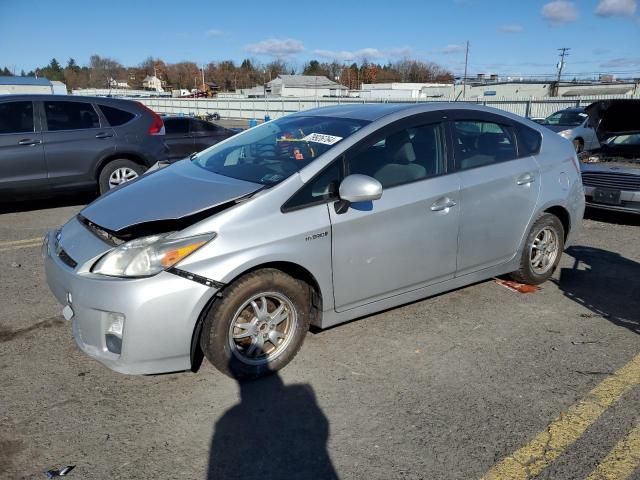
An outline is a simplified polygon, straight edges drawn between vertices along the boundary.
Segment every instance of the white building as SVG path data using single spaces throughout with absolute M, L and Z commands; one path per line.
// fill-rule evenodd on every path
M 109 80 L 109 84 L 111 88 L 119 88 L 126 89 L 130 88 L 127 82 L 128 81 L 119 81 L 115 79 L 111 78 Z
M 67 89 L 64 83 L 56 81 L 52 82 L 43 77 L 38 78 L 34 77 L 6 76 L 0 76 L 0 95 L 5 94 L 67 94 Z
M 359 94 L 360 98 L 376 100 L 401 100 L 406 99 L 447 98 L 452 97 L 454 92 L 454 84 L 450 83 L 410 83 L 394 82 L 392 83 L 362 84 Z
M 146 76 L 142 83 L 144 90 L 152 90 L 158 92 L 164 92 L 163 86 L 163 82 L 157 77 L 155 75 L 151 76 Z
M 292 75 L 278 75 L 278 77 L 266 84 L 266 96 L 291 97 L 304 97 L 308 98 L 315 97 L 341 97 L 347 95 L 348 89 L 324 76 Z

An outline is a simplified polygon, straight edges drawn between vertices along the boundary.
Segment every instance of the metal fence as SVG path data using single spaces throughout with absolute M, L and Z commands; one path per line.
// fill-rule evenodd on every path
M 301 111 L 317 107 L 343 104 L 390 103 L 386 100 L 379 100 L 352 98 L 271 98 L 249 99 L 226 98 L 212 99 L 152 98 L 134 98 L 158 113 L 184 115 L 198 115 L 217 112 L 222 118 L 233 119 L 263 119 L 267 116 L 272 119 L 281 117 L 290 113 Z M 554 112 L 565 108 L 585 106 L 597 100 L 631 98 L 632 96 L 610 96 L 591 96 L 567 98 L 505 99 L 468 99 L 464 102 L 489 106 L 530 118 L 545 118 Z M 399 100 L 394 100 L 393 103 L 408 103 L 453 102 L 454 99 L 441 99 Z

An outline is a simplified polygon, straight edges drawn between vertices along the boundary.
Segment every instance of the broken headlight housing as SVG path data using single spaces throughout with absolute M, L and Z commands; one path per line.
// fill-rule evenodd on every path
M 91 272 L 103 275 L 121 277 L 145 277 L 154 275 L 173 266 L 215 238 L 215 232 L 179 239 L 168 238 L 169 234 L 155 235 L 148 236 L 129 241 L 115 248 L 99 259 L 93 267 Z

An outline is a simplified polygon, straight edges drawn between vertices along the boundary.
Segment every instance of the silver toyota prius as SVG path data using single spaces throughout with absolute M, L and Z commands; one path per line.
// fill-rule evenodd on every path
M 548 280 L 580 224 L 585 204 L 577 157 L 571 143 L 541 125 L 498 110 L 457 103 L 421 105 L 410 104 L 346 105 L 305 111 L 274 120 L 230 138 L 202 152 L 121 186 L 90 204 L 62 228 L 48 233 L 43 244 L 47 281 L 70 323 L 79 348 L 111 369 L 132 375 L 197 369 L 204 355 L 220 371 L 237 378 L 255 378 L 284 367 L 297 354 L 310 325 L 324 328 L 506 273 L 522 283 L 538 284 Z

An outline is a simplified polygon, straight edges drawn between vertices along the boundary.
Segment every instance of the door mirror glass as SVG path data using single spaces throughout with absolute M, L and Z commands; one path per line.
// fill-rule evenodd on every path
M 368 176 L 360 174 L 354 174 L 346 177 L 341 183 L 339 187 L 339 199 L 352 203 L 372 201 L 380 199 L 383 191 L 381 183 L 377 180 Z

